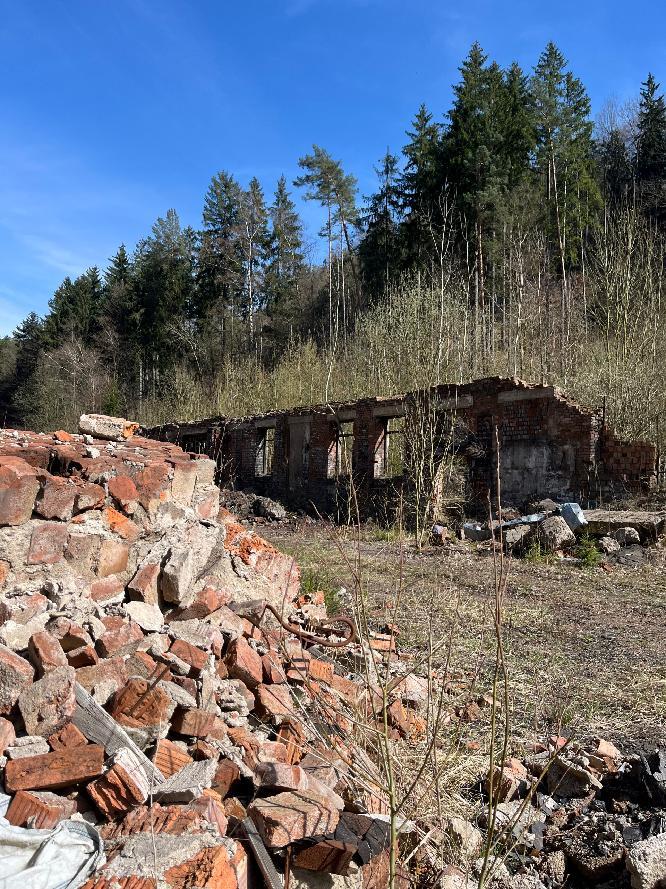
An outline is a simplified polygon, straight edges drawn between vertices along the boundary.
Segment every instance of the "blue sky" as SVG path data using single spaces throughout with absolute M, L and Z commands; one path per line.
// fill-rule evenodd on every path
M 656 0 L 638 0 L 629 7 L 618 0 L 561 0 L 556 4 L 523 0 L 469 0 L 453 3 L 430 0 L 267 0 L 230 3 L 223 0 L 0 0 L 0 334 L 8 333 L 31 309 L 43 314 L 51 294 L 65 275 L 75 276 L 92 265 L 104 266 L 121 241 L 130 248 L 170 206 L 176 208 L 184 224 L 199 225 L 204 194 L 212 174 L 226 168 L 244 182 L 257 174 L 269 197 L 281 172 L 291 180 L 298 173 L 297 160 L 316 142 L 326 148 L 358 177 L 361 195 L 373 191 L 373 167 L 388 146 L 398 152 L 413 114 L 423 100 L 438 118 L 447 111 L 458 67 L 475 39 L 503 66 L 515 59 L 530 70 L 547 41 L 555 40 L 589 90 L 595 113 L 610 95 L 621 101 L 635 95 L 648 70 L 665 82 L 666 8 Z M 309 205 L 302 213 L 313 238 L 318 226 L 317 209 Z

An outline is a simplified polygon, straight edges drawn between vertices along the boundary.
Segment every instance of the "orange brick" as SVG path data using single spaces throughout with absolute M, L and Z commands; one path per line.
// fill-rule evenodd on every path
M 193 762 L 192 758 L 175 744 L 168 740 L 163 739 L 158 742 L 155 753 L 153 758 L 153 762 L 157 769 L 167 778 L 174 774 L 187 765 Z

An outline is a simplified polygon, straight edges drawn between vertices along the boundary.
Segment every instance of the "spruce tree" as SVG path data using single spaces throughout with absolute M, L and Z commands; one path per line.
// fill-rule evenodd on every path
M 205 333 L 210 344 L 210 360 L 215 363 L 224 352 L 233 347 L 234 335 L 234 319 L 239 315 L 242 304 L 244 280 L 244 257 L 240 234 L 240 221 L 242 190 L 235 178 L 227 172 L 222 171 L 213 177 L 205 197 L 203 216 L 203 229 L 200 233 L 197 261 L 197 292 L 196 317 L 201 331 Z
M 640 200 L 645 212 L 662 223 L 666 220 L 666 104 L 663 96 L 659 92 L 660 86 L 651 73 L 642 85 L 638 118 L 638 129 L 636 145 L 635 171 Z
M 240 239 L 243 252 L 244 280 L 244 310 L 248 323 L 249 344 L 253 344 L 255 333 L 255 318 L 257 311 L 265 306 L 264 274 L 269 244 L 268 215 L 262 188 L 257 178 L 253 177 L 247 190 L 241 193 L 239 218 L 240 226 Z
M 580 256 L 581 242 L 599 204 L 599 194 L 594 175 L 594 159 L 590 113 L 590 102 L 582 82 L 567 70 L 567 60 L 551 41 L 540 57 L 530 83 L 536 129 L 536 163 L 542 184 L 545 214 L 544 222 L 558 245 L 559 265 L 564 279 L 567 267 L 577 262 Z
M 624 204 L 631 200 L 634 173 L 631 157 L 625 136 L 620 129 L 615 126 L 597 146 L 597 160 L 603 195 L 607 203 L 616 206 Z
M 286 179 L 283 174 L 278 181 L 273 201 L 269 209 L 269 214 L 271 227 L 265 276 L 265 287 L 268 311 L 273 315 L 279 313 L 296 295 L 304 264 L 301 223 L 294 204 L 287 189 Z
M 421 104 L 412 122 L 412 129 L 406 133 L 410 141 L 401 149 L 405 159 L 403 174 L 400 179 L 401 211 L 403 218 L 401 229 L 406 267 L 425 263 L 430 253 L 432 242 L 431 227 L 440 217 L 440 201 L 445 183 L 445 174 L 442 167 L 442 128 L 433 119 L 426 106 Z
M 388 284 L 394 280 L 402 264 L 401 247 L 399 229 L 402 213 L 402 195 L 400 183 L 399 159 L 388 150 L 375 170 L 379 185 L 377 192 L 368 199 L 362 219 L 365 231 L 359 247 L 359 252 L 364 284 L 372 299 L 381 296 Z
M 155 396 L 162 392 L 165 374 L 179 357 L 179 344 L 175 336 L 179 322 L 187 317 L 192 298 L 193 284 L 192 273 L 193 231 L 181 228 L 177 212 L 170 208 L 164 218 L 158 218 L 152 228 L 152 235 L 139 243 L 134 260 L 136 297 L 140 319 L 138 331 L 142 362 L 139 377 L 139 397 L 149 394 Z
M 505 187 L 511 191 L 520 185 L 529 174 L 536 145 L 536 130 L 528 79 L 518 64 L 514 62 L 503 74 L 503 88 L 501 92 L 497 116 L 500 138 L 503 174 Z

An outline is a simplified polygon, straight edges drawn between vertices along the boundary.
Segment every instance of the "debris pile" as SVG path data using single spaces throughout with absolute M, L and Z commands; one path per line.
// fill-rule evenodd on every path
M 387 806 L 375 765 L 351 740 L 353 720 L 366 691 L 341 659 L 328 654 L 349 639 L 349 623 L 327 622 L 322 595 L 299 596 L 299 573 L 292 560 L 240 526 L 218 502 L 214 463 L 171 445 L 134 436 L 135 427 L 122 419 L 92 416 L 81 418 L 82 435 L 0 431 L 0 775 L 7 796 L 0 798 L 0 842 L 19 849 L 38 843 L 28 862 L 11 854 L 0 867 L 0 877 L 40 867 L 40 860 L 61 857 L 41 886 L 79 886 L 86 876 L 85 889 L 165 889 L 282 886 L 280 874 L 290 873 L 291 887 L 310 886 L 320 873 L 344 875 L 359 889 L 384 886 L 388 879 L 390 830 Z M 423 687 L 406 679 L 392 696 L 390 722 L 403 736 L 419 729 L 413 702 L 423 699 Z M 391 633 L 372 638 L 378 651 L 392 650 Z
M 481 819 L 481 826 L 493 836 L 487 885 L 498 887 L 529 887 L 533 889 L 554 889 L 565 886 L 575 889 L 594 886 L 630 889 L 658 889 L 666 878 L 666 752 L 660 750 L 646 757 L 640 754 L 625 756 L 610 742 L 597 738 L 578 743 L 554 736 L 523 759 L 512 758 L 494 768 L 485 781 L 486 798 L 492 791 L 493 803 Z M 480 833 L 476 843 L 469 844 L 469 837 L 476 829 L 468 823 L 465 831 L 457 830 L 468 838 L 467 867 L 446 867 L 441 889 L 471 889 L 478 885 Z
M 576 503 L 558 504 L 549 499 L 530 504 L 535 511 L 524 515 L 513 509 L 502 509 L 502 520 L 464 523 L 461 529 L 463 539 L 481 543 L 501 538 L 505 549 L 518 555 L 536 545 L 543 554 L 566 553 L 572 551 L 584 536 L 608 561 L 628 565 L 640 563 L 643 557 L 643 548 L 658 541 L 666 532 L 666 513 L 594 509 L 585 511 Z M 445 527 L 434 525 L 431 535 L 433 543 L 440 544 L 448 540 Z

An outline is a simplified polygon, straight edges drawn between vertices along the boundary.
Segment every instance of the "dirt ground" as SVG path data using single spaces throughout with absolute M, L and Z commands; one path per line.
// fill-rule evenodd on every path
M 504 640 L 510 679 L 512 737 L 526 741 L 556 732 L 578 736 L 599 735 L 615 742 L 626 752 L 649 749 L 666 742 L 666 578 L 664 551 L 652 549 L 641 567 L 584 568 L 565 561 L 547 563 L 510 559 L 507 593 L 504 609 Z M 277 524 L 262 524 L 256 529 L 278 548 L 293 555 L 301 567 L 305 589 L 325 591 L 330 612 L 348 609 L 352 592 L 361 590 L 379 623 L 395 613 L 402 651 L 423 652 L 429 638 L 439 642 L 439 663 L 447 661 L 449 674 L 464 677 L 463 698 L 489 692 L 496 650 L 490 613 L 494 599 L 494 566 L 489 546 L 457 541 L 443 547 L 427 546 L 419 551 L 412 541 L 391 539 L 378 529 L 343 529 L 310 520 L 300 519 Z

